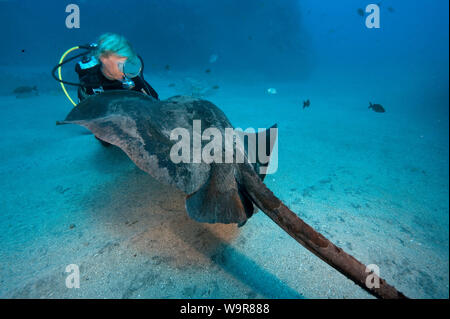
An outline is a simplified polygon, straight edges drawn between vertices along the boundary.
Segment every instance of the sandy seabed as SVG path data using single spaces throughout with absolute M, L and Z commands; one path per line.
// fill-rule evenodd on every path
M 297 243 L 260 211 L 243 226 L 197 223 L 188 217 L 184 207 L 184 195 L 172 187 L 161 184 L 137 168 L 119 148 L 103 148 L 89 131 L 73 125 L 56 126 L 54 121 L 64 119 L 71 107 L 55 83 L 55 91 L 41 91 L 40 95 L 22 99 L 6 93 L 0 97 L 0 125 L 2 132 L 0 143 L 0 298 L 368 298 L 372 297 Z M 219 88 L 200 92 L 225 112 L 233 124 L 240 127 L 268 127 L 277 122 L 279 129 L 279 150 L 278 171 L 266 179 L 267 186 L 304 220 L 342 248 L 366 264 L 376 264 L 386 280 L 408 296 L 415 298 L 449 298 L 448 136 L 441 135 L 448 123 L 435 118 L 423 122 L 408 119 L 406 110 L 396 106 L 401 99 L 391 98 L 387 114 L 377 114 L 367 109 L 368 101 L 360 95 L 345 99 L 337 90 L 324 98 L 319 89 L 288 83 L 252 84 L 245 87 L 227 85 L 225 81 L 218 81 Z M 169 86 L 171 80 L 162 78 L 151 81 L 163 99 L 182 92 L 179 83 Z M 79 289 L 66 289 L 66 267 L 71 263 L 80 267 L 81 280 Z M 300 105 L 303 98 L 311 98 L 311 107 L 303 110 Z M 266 87 L 277 87 L 277 95 L 267 95 Z

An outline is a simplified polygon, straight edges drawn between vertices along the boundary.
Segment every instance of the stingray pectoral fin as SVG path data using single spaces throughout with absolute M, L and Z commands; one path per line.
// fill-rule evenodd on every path
M 408 298 L 376 274 L 367 271 L 367 267 L 355 258 L 336 246 L 321 234 L 316 231 L 307 224 L 286 206 L 269 190 L 255 173 L 244 165 L 240 169 L 242 182 L 251 198 L 258 207 L 279 226 L 302 245 L 317 256 L 368 292 L 379 298 L 388 299 Z M 378 282 L 380 286 L 372 285 L 370 287 L 365 283 L 369 276 Z
M 155 105 L 155 101 L 137 92 L 129 91 L 109 91 L 101 94 L 89 97 L 83 101 L 69 113 L 64 121 L 59 122 L 59 124 L 78 124 L 90 130 L 97 138 L 121 148 L 138 167 L 152 176 L 160 182 L 167 183 L 176 187 L 187 194 L 197 191 L 205 182 L 209 175 L 209 165 L 202 163 L 197 164 L 189 163 L 183 163 L 175 164 L 170 157 L 170 150 L 174 143 L 166 133 L 161 125 L 162 121 L 158 118 L 159 110 Z M 175 119 L 167 118 L 168 122 Z
M 206 183 L 197 191 L 186 198 L 186 209 L 190 217 L 198 222 L 215 223 L 223 223 L 227 224 L 232 223 L 244 224 L 254 211 L 254 206 L 250 199 L 246 197 L 244 193 L 239 189 L 239 185 L 236 181 L 234 172 L 235 166 L 227 164 L 212 164 L 210 176 Z
M 176 165 L 168 159 L 168 156 L 171 145 L 170 141 L 155 130 L 152 130 L 152 136 L 147 135 L 150 128 L 145 129 L 136 124 L 135 120 L 128 116 L 118 114 L 99 118 L 83 120 L 63 121 L 62 124 L 77 124 L 86 128 L 92 132 L 95 136 L 101 140 L 121 148 L 138 167 L 152 176 L 159 181 L 176 187 L 187 194 L 191 193 L 204 183 L 208 172 L 204 165 L 180 164 Z

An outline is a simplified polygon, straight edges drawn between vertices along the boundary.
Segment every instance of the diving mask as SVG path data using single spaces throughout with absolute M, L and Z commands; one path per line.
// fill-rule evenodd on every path
M 118 65 L 119 70 L 128 78 L 133 78 L 139 75 L 142 69 L 142 64 L 140 59 L 136 56 L 132 57 L 127 58 L 124 62 L 119 62 Z

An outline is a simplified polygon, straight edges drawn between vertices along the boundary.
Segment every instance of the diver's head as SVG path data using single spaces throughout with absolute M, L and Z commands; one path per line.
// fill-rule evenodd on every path
M 121 80 L 125 77 L 132 78 L 139 75 L 142 67 L 141 62 L 131 45 L 126 39 L 126 38 L 120 35 L 112 33 L 105 33 L 100 36 L 97 43 L 97 46 L 94 52 L 95 57 L 100 61 L 102 65 L 101 69 L 103 74 L 110 80 Z

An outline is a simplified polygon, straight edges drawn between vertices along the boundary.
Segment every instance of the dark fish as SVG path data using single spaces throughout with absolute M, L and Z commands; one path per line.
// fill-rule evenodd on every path
M 358 15 L 359 15 L 363 17 L 365 16 L 365 12 L 362 8 L 358 8 L 357 11 Z
M 22 86 L 15 88 L 13 91 L 14 94 L 26 94 L 36 92 L 37 94 L 37 87 L 35 86 L 31 87 L 27 86 Z
M 211 71 L 211 69 L 207 69 L 206 68 L 205 73 L 210 73 Z
M 31 87 L 27 86 L 20 86 L 13 90 L 13 94 L 17 97 L 15 98 L 28 98 L 36 96 L 40 95 L 39 94 L 36 86 Z
M 175 85 L 175 83 L 171 83 L 167 86 L 172 87 L 176 86 Z
M 305 101 L 303 103 L 303 109 L 310 106 L 310 100 L 309 99 Z
M 215 89 L 219 89 L 220 88 L 219 85 L 215 85 L 211 88 Z
M 372 104 L 370 101 L 369 104 L 370 102 L 369 108 L 378 113 L 384 113 L 385 111 L 384 107 L 380 104 Z
M 64 121 L 56 124 L 77 124 L 85 127 L 95 134 L 98 138 L 121 148 L 138 167 L 161 182 L 171 184 L 186 194 L 186 211 L 191 218 L 199 222 L 210 223 L 236 223 L 242 226 L 259 208 L 292 237 L 316 255 L 370 293 L 381 298 L 406 298 L 403 294 L 380 278 L 381 285 L 373 287 L 366 285 L 366 266 L 336 246 L 306 223 L 295 213 L 288 208 L 264 183 L 265 171 L 260 167 L 268 167 L 268 161 L 250 161 L 249 152 L 260 152 L 262 147 L 269 159 L 278 131 L 268 130 L 261 136 L 262 132 L 253 133 L 252 138 L 247 138 L 247 147 L 234 149 L 242 153 L 244 161 L 228 163 L 220 162 L 175 162 L 171 160 L 171 150 L 175 143 L 172 137 L 173 130 L 182 128 L 190 132 L 194 129 L 194 120 L 201 120 L 201 129 L 215 128 L 222 134 L 228 129 L 233 127 L 227 117 L 219 108 L 209 101 L 182 96 L 177 96 L 160 101 L 135 91 L 118 91 L 109 91 L 88 97 L 71 110 Z M 193 139 L 188 138 L 188 148 L 193 149 Z M 224 154 L 223 143 L 219 150 Z
M 168 65 L 165 65 L 165 70 L 168 70 L 166 71 L 170 70 L 170 65 L 166 64 Z
M 387 10 L 392 13 L 396 11 L 395 10 L 393 7 L 388 7 Z

